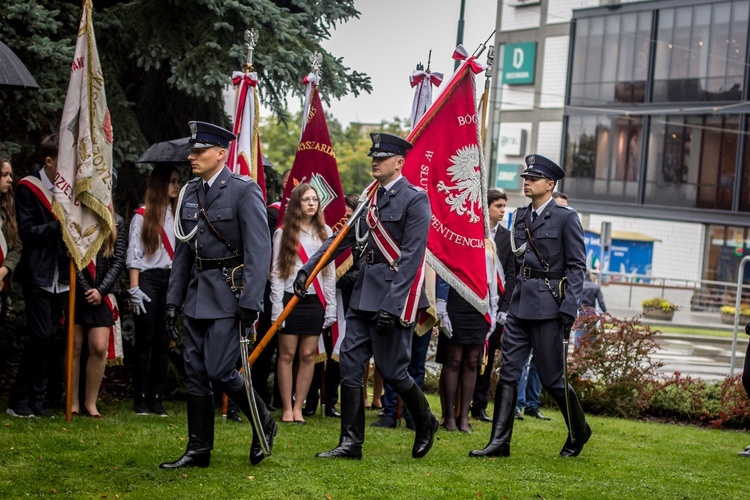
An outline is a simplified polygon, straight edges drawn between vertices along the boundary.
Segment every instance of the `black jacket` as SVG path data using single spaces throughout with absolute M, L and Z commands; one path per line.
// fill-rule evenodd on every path
M 496 245 L 498 260 L 502 264 L 505 277 L 505 293 L 499 305 L 499 312 L 507 312 L 509 307 L 513 289 L 515 285 L 517 272 L 516 268 L 515 257 L 511 251 L 510 238 L 510 231 L 500 225 L 498 225 L 494 240 Z
M 125 262 L 128 245 L 128 234 L 122 217 L 115 213 L 115 221 L 117 229 L 117 234 L 113 256 L 108 257 L 104 257 L 101 252 L 96 256 L 96 279 L 92 281 L 89 271 L 77 271 L 77 282 L 79 287 L 84 291 L 95 288 L 104 296 L 115 291 L 118 283 L 118 279 L 125 266 Z
M 67 255 L 67 249 L 62 239 L 62 233 L 60 224 L 34 193 L 27 187 L 19 184 L 16 188 L 16 217 L 23 246 L 21 258 L 14 274 L 14 280 L 19 283 L 43 287 L 52 287 L 56 268 L 59 274 L 58 283 L 63 284 L 69 284 L 69 264 L 70 260 Z M 41 168 L 37 168 L 31 175 L 40 178 L 40 172 Z

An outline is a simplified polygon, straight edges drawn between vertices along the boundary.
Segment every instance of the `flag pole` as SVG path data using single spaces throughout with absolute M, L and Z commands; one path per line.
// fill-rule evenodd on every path
M 480 100 L 482 113 L 481 114 L 481 124 L 480 135 L 483 148 L 485 143 L 487 110 L 490 90 L 490 84 L 493 61 L 494 61 L 494 45 L 489 47 L 487 58 L 487 68 L 485 71 L 485 82 L 484 91 Z
M 378 183 L 374 180 L 365 190 L 360 197 L 358 205 L 352 216 L 336 235 L 334 239 L 320 258 L 308 277 L 305 285 L 305 289 L 312 285 L 318 274 L 324 269 L 331 259 L 334 253 L 350 230 L 352 225 L 358 220 L 368 205 L 369 200 L 372 198 L 377 190 Z M 249 358 L 249 364 L 252 366 L 294 308 L 299 300 L 298 296 L 293 294 L 286 306 L 254 349 Z
M 75 265 L 71 257 L 69 269 L 69 293 L 68 302 L 66 352 L 66 389 L 65 412 L 65 418 L 66 422 L 70 422 L 72 418 L 72 393 L 73 361 L 74 337 L 75 320 L 76 276 L 76 272 Z

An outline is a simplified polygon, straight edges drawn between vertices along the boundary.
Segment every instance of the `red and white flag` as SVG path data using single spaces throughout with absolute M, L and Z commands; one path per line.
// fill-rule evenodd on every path
M 317 85 L 320 77 L 315 73 L 309 73 L 302 82 L 307 85 L 301 137 L 287 184 L 283 194 L 277 223 L 281 225 L 288 200 L 293 189 L 301 183 L 309 183 L 316 189 L 324 215 L 326 223 L 335 233 L 346 224 L 346 206 L 334 150 L 332 145 L 324 111 Z M 338 278 L 351 267 L 351 251 L 345 251 L 336 260 L 336 274 Z M 339 345 L 344 334 L 344 324 L 337 322 L 332 327 L 333 345 Z
M 112 199 L 112 149 L 113 137 L 110 116 L 107 106 L 103 75 L 97 50 L 92 19 L 92 0 L 84 0 L 83 9 L 59 135 L 58 166 L 54 181 L 52 210 L 61 222 L 63 239 L 77 268 L 82 269 L 95 257 L 105 240 L 114 228 L 114 219 L 111 211 Z
M 256 90 L 258 79 L 256 72 L 233 72 L 232 81 L 236 88 L 236 97 L 233 132 L 237 138 L 230 144 L 226 164 L 230 170 L 237 174 L 250 177 L 259 184 L 265 200 L 266 196 L 266 189 L 259 133 L 259 99 Z
M 442 93 L 418 123 L 408 138 L 414 146 L 407 156 L 403 173 L 411 183 L 422 188 L 429 194 L 432 215 L 427 244 L 427 260 L 431 267 L 464 298 L 489 319 L 489 296 L 485 252 L 485 239 L 488 235 L 486 204 L 486 181 L 475 96 L 474 72 L 483 71 L 483 66 L 471 56 L 455 72 Z

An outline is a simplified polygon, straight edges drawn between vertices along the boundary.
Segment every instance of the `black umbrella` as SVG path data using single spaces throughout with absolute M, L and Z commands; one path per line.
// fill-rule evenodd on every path
M 135 163 L 146 163 L 159 164 L 163 163 L 186 164 L 190 164 L 187 158 L 190 152 L 189 137 L 182 138 L 156 143 L 149 147 L 139 158 Z M 272 167 L 271 162 L 262 154 L 263 167 Z
M 0 40 L 0 89 L 20 90 L 23 89 L 38 89 L 39 86 L 26 67 L 11 49 Z

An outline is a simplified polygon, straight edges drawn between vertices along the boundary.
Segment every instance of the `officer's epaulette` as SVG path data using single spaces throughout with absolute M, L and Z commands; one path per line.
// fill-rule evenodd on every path
M 253 179 L 252 178 L 248 176 L 241 175 L 236 173 L 232 173 L 231 175 L 232 177 L 242 181 L 244 182 L 248 182 Z
M 559 208 L 560 208 L 571 211 L 575 210 L 573 208 L 569 206 L 565 206 L 557 204 L 556 206 Z
M 194 178 L 189 180 L 188 183 L 188 184 L 192 183 L 196 183 L 202 179 L 200 177 L 196 177 Z
M 409 187 L 418 192 L 426 192 L 421 187 L 409 184 Z

